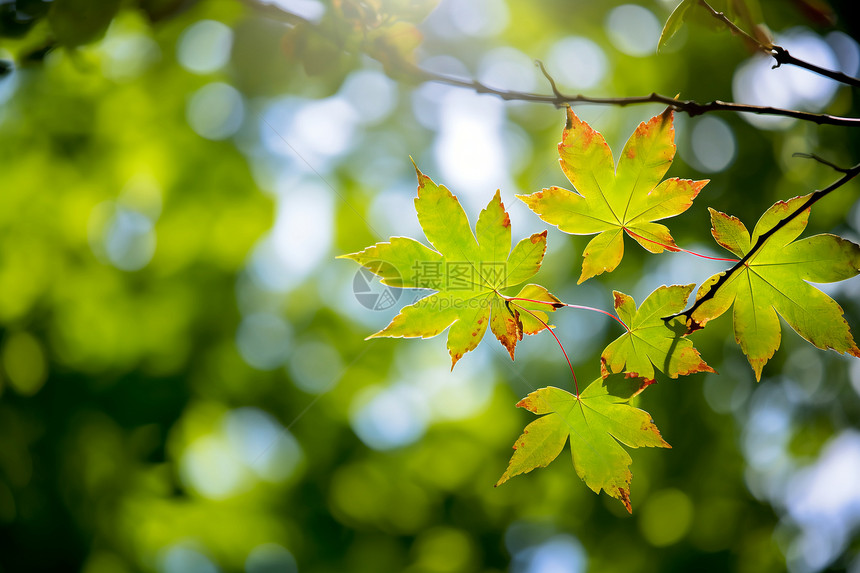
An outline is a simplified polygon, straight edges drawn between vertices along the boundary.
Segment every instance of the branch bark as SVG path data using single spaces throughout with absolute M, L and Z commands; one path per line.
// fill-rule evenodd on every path
M 782 65 L 791 65 L 803 68 L 817 74 L 854 87 L 860 86 L 860 78 L 853 77 L 841 72 L 833 71 L 792 56 L 784 47 L 774 44 L 765 43 L 737 26 L 722 12 L 717 11 L 705 0 L 698 0 L 698 4 L 703 7 L 716 19 L 728 28 L 733 34 L 741 37 L 758 48 L 762 52 L 773 57 L 777 63 L 772 67 L 776 68 Z
M 557 91 L 553 95 L 548 95 L 493 88 L 475 80 L 465 80 L 449 76 L 421 68 L 413 64 L 401 62 L 397 69 L 405 78 L 417 81 L 435 82 L 470 89 L 478 93 L 493 95 L 507 101 L 524 101 L 538 103 L 546 103 L 561 107 L 568 104 L 583 103 L 603 105 L 625 106 L 652 103 L 660 103 L 671 107 L 692 117 L 715 111 L 729 111 L 762 115 L 788 117 L 821 125 L 852 126 L 860 126 L 860 118 L 845 117 L 764 106 L 760 106 L 715 100 L 707 103 L 670 97 L 655 93 L 643 96 L 623 97 L 593 97 L 581 95 L 565 95 Z

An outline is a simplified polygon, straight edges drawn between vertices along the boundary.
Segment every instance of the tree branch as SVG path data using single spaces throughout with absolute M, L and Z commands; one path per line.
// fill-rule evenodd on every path
M 776 64 L 772 67 L 776 68 L 782 65 L 791 65 L 803 68 L 820 75 L 848 85 L 856 87 L 860 86 L 860 78 L 853 77 L 843 73 L 826 69 L 791 55 L 788 50 L 781 46 L 763 42 L 735 25 L 724 13 L 716 10 L 705 0 L 698 0 L 698 4 L 703 7 L 716 19 L 724 25 L 735 35 L 741 37 L 758 48 L 762 52 L 775 58 Z
M 711 112 L 726 111 L 772 116 L 788 117 L 821 125 L 849 126 L 860 126 L 860 118 L 843 117 L 765 106 L 760 106 L 714 100 L 706 103 L 669 97 L 655 93 L 643 96 L 623 97 L 592 97 L 581 95 L 564 95 L 557 88 L 545 69 L 541 70 L 550 81 L 554 94 L 548 95 L 499 89 L 485 85 L 476 80 L 466 80 L 425 69 L 392 54 L 388 54 L 390 58 L 385 64 L 389 75 L 416 82 L 434 82 L 472 90 L 478 93 L 496 96 L 506 101 L 518 101 L 551 104 L 557 107 L 578 103 L 585 103 L 601 105 L 626 106 L 653 103 L 660 103 L 692 117 Z M 243 3 L 265 15 L 286 23 L 306 26 L 340 46 L 345 45 L 342 37 L 333 37 L 318 25 L 275 4 L 265 4 L 258 0 L 242 0 Z M 373 53 L 365 52 L 376 59 Z
M 774 67 L 778 67 L 783 64 L 800 67 L 842 83 L 856 87 L 860 87 L 860 78 L 849 76 L 841 72 L 832 71 L 807 62 L 791 55 L 787 50 L 780 46 L 774 45 L 772 55 L 777 63 Z
M 566 95 L 559 93 L 547 95 L 492 88 L 474 80 L 464 80 L 424 69 L 408 62 L 400 62 L 396 70 L 404 77 L 416 81 L 435 82 L 473 90 L 478 93 L 494 95 L 506 101 L 522 101 L 553 104 L 558 108 L 567 104 L 582 103 L 604 105 L 625 106 L 652 103 L 660 103 L 671 107 L 692 117 L 715 111 L 731 111 L 741 113 L 788 117 L 821 125 L 852 126 L 860 126 L 860 119 L 786 109 L 729 102 L 717 100 L 705 103 L 670 97 L 655 93 L 644 96 L 622 97 L 592 97 L 581 95 Z
M 782 219 L 768 231 L 760 236 L 748 253 L 732 267 L 723 273 L 706 293 L 696 300 L 690 308 L 682 312 L 662 318 L 666 321 L 682 316 L 686 318 L 688 334 L 704 327 L 691 316 L 707 301 L 713 299 L 717 291 L 737 272 L 746 265 L 753 256 L 762 248 L 769 238 L 822 198 L 850 181 L 860 173 L 860 163 L 850 168 L 836 168 L 845 175 L 824 189 L 814 191 L 805 202 L 789 215 Z

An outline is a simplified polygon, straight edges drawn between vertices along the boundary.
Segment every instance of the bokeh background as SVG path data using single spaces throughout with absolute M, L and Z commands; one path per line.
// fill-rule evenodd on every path
M 795 68 L 771 69 L 771 61 L 701 16 L 685 26 L 666 50 L 656 54 L 657 38 L 675 1 L 443 0 L 435 2 L 279 0 L 271 7 L 225 0 L 1 0 L 0 10 L 0 571 L 166 572 L 170 573 L 499 572 L 860 571 L 860 361 L 815 349 L 784 325 L 782 346 L 758 382 L 732 338 L 729 314 L 692 336 L 703 357 L 721 373 L 661 380 L 640 398 L 674 449 L 633 451 L 632 517 L 613 499 L 592 494 L 576 476 L 566 452 L 549 467 L 492 488 L 506 466 L 513 441 L 532 416 L 513 405 L 533 388 L 549 385 L 572 389 L 569 371 L 552 339 L 542 334 L 522 341 L 514 364 L 491 335 L 451 372 L 444 339 L 363 341 L 418 295 L 407 290 L 390 309 L 370 310 L 354 296 L 356 264 L 333 258 L 398 234 L 423 239 L 412 204 L 416 183 L 410 159 L 458 195 L 473 221 L 497 188 L 511 213 L 515 239 L 546 228 L 514 195 L 566 182 L 556 160 L 564 113 L 549 105 L 509 102 L 456 87 L 410 81 L 362 52 L 361 36 L 370 29 L 425 68 L 503 88 L 550 93 L 533 60 L 541 58 L 563 92 L 613 96 L 659 93 L 858 115 L 853 90 Z M 730 114 L 676 117 L 678 155 L 668 175 L 712 180 L 691 209 L 669 223 L 680 246 L 718 255 L 709 233 L 708 205 L 739 217 L 750 227 L 772 202 L 812 191 L 838 178 L 832 169 L 791 155 L 814 152 L 846 167 L 860 160 L 858 130 Z M 536 280 L 570 303 L 611 309 L 613 288 L 642 299 L 658 285 L 700 283 L 723 266 L 682 254 L 649 255 L 631 242 L 620 269 L 576 287 L 585 239 L 550 230 L 547 258 Z M 792 54 L 855 75 L 860 64 L 852 1 L 762 1 L 763 20 Z M 601 314 L 564 310 L 553 319 L 582 381 L 598 376 L 600 350 L 621 332 Z M 815 206 L 808 230 L 860 239 L 859 187 L 852 182 Z M 606 135 L 616 154 L 637 123 L 662 110 L 658 105 L 621 108 L 579 105 L 574 110 Z M 860 281 L 822 286 L 842 305 L 855 332 L 860 328 Z M 305 25 L 277 15 L 281 9 L 306 19 Z

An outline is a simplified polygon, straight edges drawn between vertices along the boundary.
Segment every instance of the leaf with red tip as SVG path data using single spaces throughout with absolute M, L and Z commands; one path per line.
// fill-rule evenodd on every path
M 498 191 L 480 215 L 473 235 L 469 221 L 457 198 L 447 188 L 436 184 L 416 168 L 419 184 L 415 206 L 420 225 L 434 250 L 411 238 L 395 237 L 355 253 L 339 257 L 352 259 L 382 278 L 384 284 L 394 287 L 431 289 L 436 292 L 403 309 L 384 329 L 368 337 L 433 337 L 448 329 L 447 345 L 453 366 L 466 353 L 476 348 L 489 327 L 513 358 L 516 345 L 523 335 L 538 333 L 546 327 L 528 313 L 520 314 L 500 292 L 525 282 L 539 270 L 546 250 L 546 231 L 522 239 L 511 249 L 510 219 Z M 520 308 L 534 309 L 535 314 L 546 322 L 548 312 L 553 312 L 559 300 L 538 285 L 527 285 L 515 296 L 550 303 L 546 304 L 516 301 Z
M 632 461 L 622 444 L 632 448 L 645 447 L 671 448 L 663 439 L 648 413 L 630 405 L 629 400 L 640 393 L 650 382 L 642 379 L 616 375 L 608 378 L 595 380 L 578 397 L 556 387 L 543 388 L 531 393 L 516 405 L 542 416 L 529 424 L 514 445 L 515 451 L 505 472 L 496 484 L 500 485 L 515 476 L 540 467 L 545 467 L 558 456 L 569 437 L 575 471 L 591 490 L 598 494 L 602 490 L 623 503 L 626 509 L 632 513 L 628 488 L 633 477 L 629 467 Z
M 695 284 L 662 286 L 651 293 L 637 310 L 634 298 L 614 290 L 615 307 L 617 313 L 630 330 L 611 343 L 601 354 L 601 372 L 604 378 L 615 373 L 625 373 L 654 381 L 655 368 L 671 378 L 698 372 L 715 372 L 702 358 L 689 339 L 684 337 L 686 327 L 682 320 L 677 318 L 667 322 L 662 318 L 682 311 Z
M 626 143 L 616 167 L 611 151 L 602 135 L 580 120 L 569 107 L 567 122 L 559 148 L 561 167 L 576 191 L 553 187 L 528 195 L 518 195 L 520 199 L 545 221 L 570 234 L 581 235 L 598 234 L 587 245 L 583 255 L 582 272 L 578 282 L 615 269 L 623 258 L 625 232 L 647 250 L 654 253 L 677 249 L 669 230 L 655 221 L 675 216 L 685 211 L 708 181 L 696 181 L 673 178 L 661 181 L 671 164 L 675 155 L 673 112 L 669 110 L 640 124 Z

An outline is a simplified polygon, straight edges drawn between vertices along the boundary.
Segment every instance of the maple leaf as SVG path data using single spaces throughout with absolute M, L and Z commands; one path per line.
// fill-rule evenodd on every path
M 501 294 L 502 290 L 519 285 L 534 275 L 540 267 L 546 250 L 546 230 L 521 240 L 511 249 L 510 219 L 498 191 L 478 218 L 475 237 L 465 213 L 457 198 L 445 187 L 436 184 L 416 167 L 418 179 L 418 196 L 414 202 L 420 225 L 434 250 L 411 238 L 393 236 L 389 242 L 378 243 L 360 252 L 338 257 L 353 259 L 381 278 L 384 284 L 395 287 L 429 289 L 437 292 L 403 308 L 387 327 L 368 337 L 434 337 L 449 328 L 447 344 L 453 367 L 465 353 L 474 349 L 482 339 L 488 326 L 514 359 L 515 344 L 526 334 L 534 334 L 546 328 L 547 313 L 563 305 L 542 286 L 527 284 L 515 297 L 550 303 L 513 301 Z
M 668 110 L 639 125 L 625 145 L 616 170 L 612 153 L 602 135 L 576 116 L 568 107 L 566 124 L 561 142 L 558 146 L 562 170 L 575 188 L 575 193 L 559 187 L 551 187 L 530 195 L 517 195 L 542 219 L 569 234 L 584 235 L 598 234 L 585 247 L 579 284 L 600 273 L 613 271 L 622 260 L 624 232 L 650 252 L 659 253 L 666 249 L 678 250 L 668 229 L 655 221 L 674 216 L 686 211 L 708 180 L 696 181 L 673 178 L 660 182 L 672 162 L 675 152 L 673 120 L 673 112 Z
M 728 275 L 709 298 L 701 303 L 690 316 L 694 327 L 701 327 L 733 306 L 733 324 L 735 339 L 748 359 L 759 381 L 764 364 L 776 353 L 781 341 L 780 315 L 801 336 L 817 347 L 860 356 L 860 351 L 854 341 L 840 306 L 827 295 L 807 282 L 823 283 L 834 282 L 853 277 L 860 273 L 860 245 L 831 234 L 822 234 L 795 241 L 807 226 L 810 209 L 806 209 L 787 224 L 769 236 L 762 246 L 741 266 Z M 799 208 L 810 196 L 806 195 L 778 202 L 769 208 L 758 221 L 751 235 L 739 219 L 711 209 L 712 233 L 717 243 L 740 258 L 750 253 L 760 237 L 771 231 L 778 223 Z M 697 291 L 697 301 L 703 298 L 726 272 L 711 276 Z
M 691 341 L 683 336 L 687 331 L 684 321 L 678 317 L 665 322 L 664 317 L 680 312 L 684 307 L 689 296 L 696 284 L 661 286 L 651 293 L 637 310 L 634 299 L 623 293 L 613 290 L 615 310 L 630 330 L 606 347 L 601 356 L 601 371 L 603 378 L 615 373 L 626 372 L 628 376 L 639 376 L 653 383 L 656 368 L 671 378 L 698 372 L 715 372 L 701 357 Z
M 643 390 L 650 383 L 643 379 L 614 375 L 605 379 L 599 378 L 590 384 L 579 397 L 556 387 L 541 388 L 520 401 L 517 405 L 543 417 L 529 423 L 514 445 L 515 451 L 505 472 L 496 484 L 500 485 L 516 475 L 529 472 L 536 468 L 545 467 L 558 456 L 569 437 L 575 472 L 597 494 L 602 490 L 623 503 L 628 512 L 632 512 L 629 491 L 632 474 L 629 468 L 632 460 L 621 444 L 631 447 L 657 447 L 672 448 L 663 439 L 648 413 L 629 404 L 629 400 Z
M 664 48 L 683 25 L 688 15 L 688 10 L 696 5 L 696 0 L 682 0 L 669 16 L 662 30 L 658 43 L 658 52 Z

